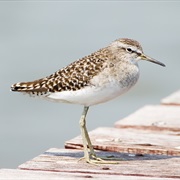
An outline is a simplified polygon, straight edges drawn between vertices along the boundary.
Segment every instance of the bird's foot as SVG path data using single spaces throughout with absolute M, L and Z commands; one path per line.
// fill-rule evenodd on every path
M 118 164 L 118 162 L 113 160 L 116 160 L 111 158 L 112 157 L 107 157 L 103 158 L 105 157 L 102 158 L 98 157 L 94 154 L 90 154 L 89 156 L 85 157 L 85 156 L 79 159 L 79 161 L 84 160 L 88 163 L 91 164 L 95 165 L 102 164 Z
M 111 158 L 112 157 L 97 157 L 96 154 L 92 154 L 91 156 L 91 160 L 96 164 L 96 163 L 99 164 L 118 164 L 118 162 L 113 160 L 116 160 Z

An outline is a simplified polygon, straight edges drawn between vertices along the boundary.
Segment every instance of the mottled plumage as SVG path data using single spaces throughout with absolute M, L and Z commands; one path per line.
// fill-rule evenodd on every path
M 61 69 L 57 71 L 51 75 L 41 79 L 30 82 L 25 82 L 17 83 L 11 86 L 11 90 L 30 94 L 31 95 L 35 95 L 39 96 L 44 95 L 49 95 L 49 93 L 52 93 L 66 91 L 75 91 L 91 85 L 90 80 L 101 72 L 106 68 L 110 68 L 110 69 L 114 70 L 114 67 L 119 60 L 119 57 L 116 57 L 115 51 L 119 49 L 113 47 L 113 46 L 116 42 L 120 42 L 124 43 L 131 44 L 135 47 L 142 49 L 140 45 L 137 41 L 125 38 L 126 39 L 119 39 L 115 41 L 107 47 L 99 50 L 72 63 L 66 67 Z M 122 51 L 126 51 L 123 48 Z
M 51 93 L 65 91 L 75 91 L 80 89 L 86 86 L 90 85 L 90 80 L 95 76 L 104 68 L 103 65 L 104 62 L 111 58 L 112 55 L 108 49 L 100 49 L 100 50 L 76 61 L 72 63 L 66 67 L 59 70 L 49 76 L 30 82 L 23 82 L 12 85 L 11 90 L 14 91 L 25 92 L 30 94 L 43 95 L 49 92 Z

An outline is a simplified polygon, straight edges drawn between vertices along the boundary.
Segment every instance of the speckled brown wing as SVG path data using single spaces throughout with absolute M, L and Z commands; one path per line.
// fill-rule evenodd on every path
M 57 71 L 51 75 L 45 78 L 44 78 L 30 82 L 25 82 L 17 83 L 11 86 L 11 90 L 13 91 L 24 92 L 29 94 L 42 95 L 49 93 L 59 92 L 64 91 L 75 91 L 80 89 L 88 85 L 89 85 L 90 79 L 91 79 L 101 71 L 103 67 L 103 62 L 105 62 L 109 57 L 109 53 L 107 48 L 103 48 L 105 49 L 100 49 L 100 50 L 87 56 L 72 63 L 66 67 Z

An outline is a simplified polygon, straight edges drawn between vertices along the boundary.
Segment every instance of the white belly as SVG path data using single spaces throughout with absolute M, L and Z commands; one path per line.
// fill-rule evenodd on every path
M 54 101 L 58 102 L 71 103 L 76 104 L 80 104 L 85 106 L 89 106 L 105 102 L 117 97 L 127 91 L 130 87 L 123 87 L 125 88 L 120 87 L 120 85 L 116 83 L 111 83 L 103 87 L 98 87 L 92 86 L 90 87 L 86 87 L 80 90 L 76 91 L 68 91 L 58 92 L 50 94 L 47 98 L 49 98 Z

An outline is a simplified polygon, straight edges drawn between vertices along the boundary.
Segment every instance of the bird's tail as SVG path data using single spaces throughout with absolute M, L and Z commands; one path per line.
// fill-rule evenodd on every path
M 14 84 L 11 87 L 11 91 L 13 91 L 25 93 L 32 95 L 42 95 L 47 93 L 47 88 L 45 84 L 45 81 L 41 81 L 43 80 L 41 79 L 39 80 L 38 80 L 30 82 L 22 82 Z

